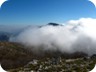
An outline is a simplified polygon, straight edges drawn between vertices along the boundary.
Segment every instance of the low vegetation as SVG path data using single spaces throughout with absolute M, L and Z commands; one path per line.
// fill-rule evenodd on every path
M 2 65 L 3 68 L 6 69 L 10 69 L 19 67 L 23 66 L 29 62 L 31 59 L 32 61 L 32 56 L 30 55 L 33 55 L 29 52 L 27 52 L 29 51 L 24 48 L 23 47 L 22 45 L 15 43 L 4 42 L 0 42 L 0 61 Z
M 50 51 L 43 52 L 43 51 L 41 52 L 42 54 L 33 53 L 33 51 L 27 50 L 30 48 L 26 48 L 22 45 L 17 43 L 5 42 L 0 42 L 0 62 L 2 65 L 2 66 L 4 69 L 9 71 L 10 72 L 32 72 L 30 71 L 37 72 L 88 72 L 88 71 L 93 69 L 96 62 L 96 55 L 94 55 L 90 57 L 88 57 L 88 55 L 84 53 L 80 52 L 78 52 L 71 54 L 63 53 L 63 54 L 58 51 L 54 52 Z

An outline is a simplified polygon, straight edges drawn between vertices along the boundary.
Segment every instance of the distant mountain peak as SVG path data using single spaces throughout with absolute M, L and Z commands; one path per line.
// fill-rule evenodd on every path
M 58 26 L 63 26 L 61 24 L 55 23 L 49 23 L 46 25 Z

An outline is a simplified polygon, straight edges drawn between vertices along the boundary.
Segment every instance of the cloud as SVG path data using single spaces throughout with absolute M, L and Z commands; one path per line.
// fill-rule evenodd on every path
M 65 25 L 55 25 L 57 26 L 51 25 L 46 25 L 38 27 L 39 26 L 35 27 L 30 27 L 24 30 L 17 35 L 13 37 L 10 38 L 10 41 L 15 42 L 17 42 L 25 45 L 26 46 L 30 47 L 30 49 L 37 50 L 37 51 L 41 50 L 46 51 L 46 50 L 55 51 L 60 50 L 58 51 L 65 53 L 63 52 L 72 53 L 77 52 L 77 51 L 86 53 L 90 55 L 94 54 L 95 53 L 96 53 L 96 27 L 95 29 L 96 25 L 96 19 L 88 18 L 82 18 L 78 20 L 71 20 L 65 23 L 63 24 Z

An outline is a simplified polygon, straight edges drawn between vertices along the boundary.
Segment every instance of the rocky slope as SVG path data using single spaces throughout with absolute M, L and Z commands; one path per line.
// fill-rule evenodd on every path
M 10 72 L 31 72 L 29 71 L 38 72 L 59 72 L 57 71 L 66 72 L 71 72 L 72 69 L 72 72 L 79 72 L 79 71 L 83 72 L 87 72 L 87 71 L 92 69 L 94 66 L 96 62 L 96 55 L 94 55 L 91 57 L 89 57 L 85 54 L 81 52 L 77 52 L 73 54 L 61 53 L 57 51 L 55 52 L 48 51 L 46 52 L 42 52 L 44 51 L 40 52 L 43 54 L 38 53 L 38 55 L 36 52 L 36 54 L 32 51 L 22 45 L 17 43 L 7 42 L 0 42 L 0 62 L 2 65 L 2 67 Z

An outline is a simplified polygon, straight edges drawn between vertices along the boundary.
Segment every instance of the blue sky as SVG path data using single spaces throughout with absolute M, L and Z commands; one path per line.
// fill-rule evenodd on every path
M 9 1 L 4 3 L 1 8 L 0 11 L 0 25 L 22 25 L 20 26 L 25 25 L 39 25 L 46 24 L 50 22 L 63 23 L 66 21 L 71 20 L 83 18 L 96 18 L 96 9 L 94 5 L 90 2 L 87 0 L 9 0 Z

